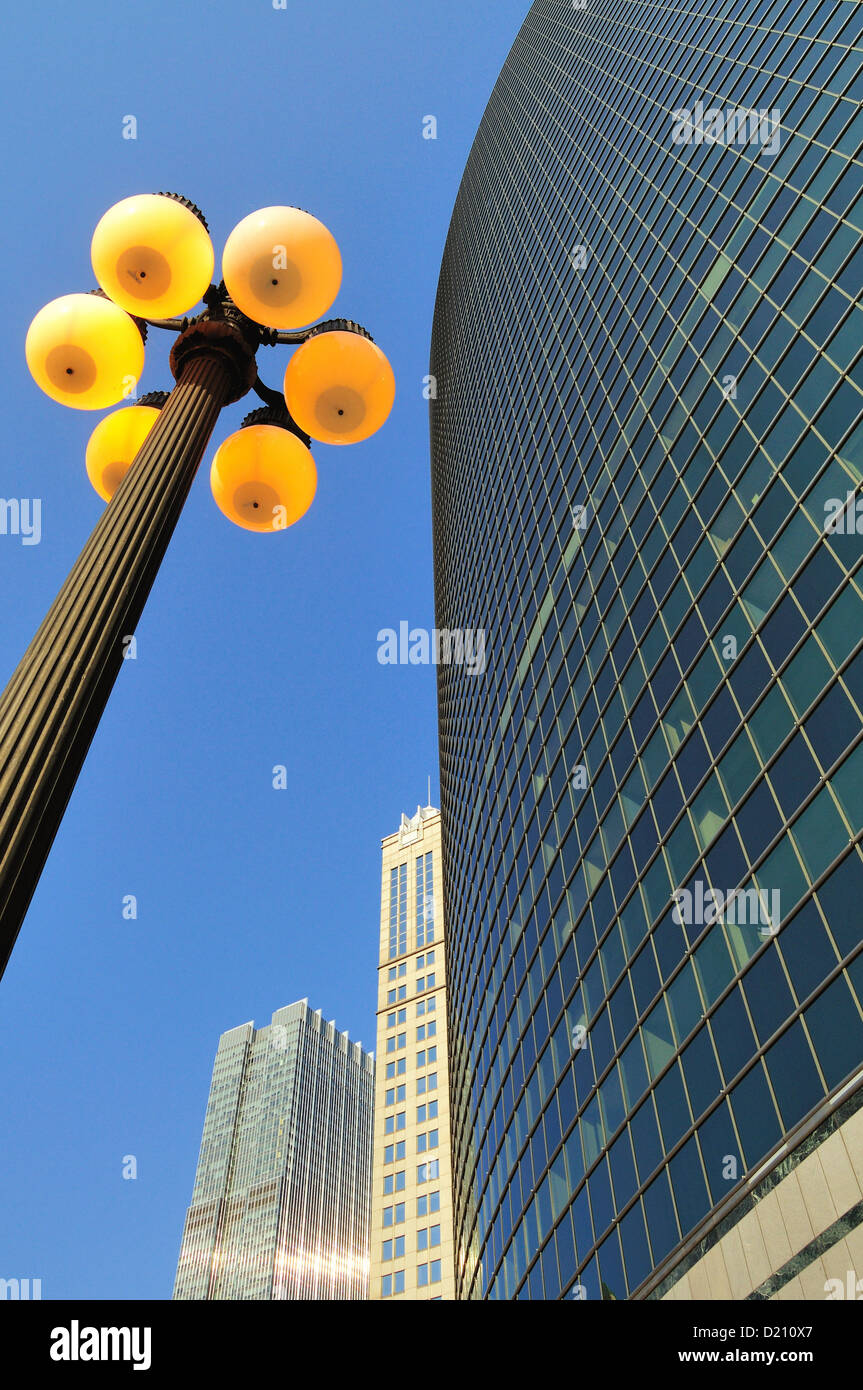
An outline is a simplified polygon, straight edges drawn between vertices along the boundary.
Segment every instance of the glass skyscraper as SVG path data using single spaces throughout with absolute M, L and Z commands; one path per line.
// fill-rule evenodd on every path
M 368 1296 L 369 1235 L 374 1069 L 372 1057 L 302 1000 L 274 1012 L 271 1024 L 257 1030 L 250 1022 L 222 1034 L 216 1055 L 192 1202 L 187 1214 L 173 1297 L 178 1300 L 364 1299 Z
M 863 1273 L 863 861 L 863 503 L 863 313 L 858 302 L 863 275 L 863 5 L 826 0 L 684 0 L 671 7 L 624 0 L 534 0 L 495 86 L 465 169 L 443 257 L 433 329 L 431 422 L 437 626 L 485 631 L 485 673 L 441 663 L 439 692 L 457 1296 L 467 1298 L 825 1298 L 850 1269 Z

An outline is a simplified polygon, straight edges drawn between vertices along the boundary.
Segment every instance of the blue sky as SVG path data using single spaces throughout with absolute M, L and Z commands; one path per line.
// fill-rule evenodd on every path
M 490 90 L 527 8 L 526 0 L 476 7 L 449 0 L 430 6 L 382 3 L 212 0 L 204 6 L 156 0 L 143 8 L 89 0 L 77 7 L 19 7 L 5 16 L 5 206 L 0 235 L 5 323 L 1 496 L 42 499 L 42 539 L 37 546 L 0 534 L 0 679 L 5 685 L 103 507 L 84 474 L 84 448 L 100 413 L 68 410 L 40 394 L 25 368 L 23 345 L 29 320 L 48 299 L 93 286 L 88 243 L 101 213 L 125 195 L 168 188 L 194 199 L 207 215 L 218 258 L 230 228 L 254 208 L 281 202 L 305 207 L 329 225 L 341 247 L 345 275 L 333 312 L 363 322 L 394 363 L 397 403 L 383 432 L 350 450 L 315 446 L 319 489 L 310 513 L 286 533 L 261 537 L 232 526 L 211 501 L 208 474 L 214 448 L 258 402 L 252 396 L 223 413 L 137 632 L 138 660 L 125 663 L 0 988 L 0 1277 L 41 1278 L 44 1298 L 169 1298 L 194 1173 L 213 1056 L 220 1032 L 302 997 L 373 1048 L 381 837 L 426 798 L 427 775 L 438 803 L 434 668 L 378 665 L 376 633 L 383 627 L 434 625 L 427 408 L 422 396 L 438 267 L 459 179 Z M 168 335 L 152 332 L 141 390 L 169 387 Z M 288 350 L 260 350 L 263 379 L 280 385 Z M 272 789 L 273 765 L 287 766 L 288 789 Z M 123 1157 L 136 1155 L 138 1180 L 123 1181 Z M 136 116 L 138 140 L 122 139 L 124 116 Z M 425 115 L 437 117 L 437 140 L 421 138 Z M 138 898 L 137 921 L 122 918 L 126 894 Z

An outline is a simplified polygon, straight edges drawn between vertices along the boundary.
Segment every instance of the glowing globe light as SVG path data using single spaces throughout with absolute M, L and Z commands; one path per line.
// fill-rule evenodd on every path
M 204 224 L 184 203 L 166 194 L 145 194 L 126 198 L 109 209 L 98 223 L 91 242 L 91 260 L 98 283 L 111 299 L 130 312 L 146 318 L 161 318 L 182 314 L 198 303 L 211 282 L 214 264 L 213 246 Z
M 245 217 L 229 235 L 223 252 L 222 271 L 226 289 L 236 306 L 250 318 L 261 324 L 284 330 L 297 328 L 310 323 L 328 310 L 335 299 L 341 283 L 342 265 L 337 243 L 326 227 L 309 213 L 296 208 L 276 206 L 259 210 Z
M 384 353 L 367 337 L 353 331 L 333 330 L 317 332 L 296 350 L 288 364 L 284 380 L 284 392 L 289 411 L 296 422 L 308 435 L 330 444 L 349 444 L 367 439 L 383 425 L 390 413 L 395 398 L 395 381 L 392 369 Z
M 159 416 L 159 409 L 145 405 L 134 405 L 114 412 L 98 423 L 88 441 L 85 459 L 87 474 L 95 490 L 104 501 L 110 501 Z
M 308 511 L 316 492 L 317 474 L 313 457 L 303 441 L 287 429 L 271 424 L 252 424 L 232 434 L 218 448 L 211 467 L 211 489 L 218 507 L 229 520 L 246 529 L 258 532 L 275 532 L 284 530 L 298 520 Z
M 144 346 L 138 326 L 120 306 L 95 294 L 71 294 L 55 299 L 42 308 L 32 321 L 26 337 L 25 352 L 28 367 L 38 386 L 55 401 L 80 409 L 105 409 L 132 393 L 144 367 Z

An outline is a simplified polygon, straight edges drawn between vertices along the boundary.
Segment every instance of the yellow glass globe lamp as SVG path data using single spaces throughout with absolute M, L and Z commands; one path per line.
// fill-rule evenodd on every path
M 85 459 L 86 469 L 91 484 L 104 501 L 110 501 L 159 416 L 160 406 L 141 403 L 118 410 L 107 416 L 97 424 L 87 444 Z M 143 399 L 167 399 L 166 393 L 152 393 Z
M 368 438 L 383 425 L 390 413 L 395 398 L 395 379 L 390 363 L 379 347 L 363 332 L 339 328 L 346 320 L 333 320 L 334 328 L 324 326 L 297 349 L 288 363 L 284 380 L 284 392 L 289 411 L 299 426 L 312 437 L 330 444 L 351 444 Z
M 131 313 L 150 319 L 181 315 L 197 304 L 213 279 L 214 251 L 206 226 L 187 202 L 169 194 L 144 194 L 123 199 L 107 211 L 96 226 L 91 245 L 91 261 L 98 283 L 111 299 Z
M 235 305 L 255 322 L 282 330 L 294 329 L 313 322 L 330 308 L 339 290 L 342 274 L 341 256 L 334 237 L 318 219 L 298 208 L 275 206 L 258 210 L 244 218 L 230 233 L 223 252 L 222 271 L 225 286 Z
M 118 305 L 96 293 L 63 295 L 43 307 L 32 321 L 26 337 L 25 352 L 28 367 L 38 386 L 51 398 L 63 404 L 80 409 L 102 409 L 115 404 L 133 392 L 143 370 L 144 348 L 141 332 L 131 317 Z
M 251 421 L 224 441 L 217 450 L 211 466 L 211 489 L 217 505 L 226 517 L 240 527 L 254 532 L 276 532 L 285 530 L 307 512 L 315 496 L 317 481 L 316 467 L 308 447 L 298 435 L 278 424 L 253 422 L 263 417 L 273 419 L 272 411 L 265 407 L 246 418 Z

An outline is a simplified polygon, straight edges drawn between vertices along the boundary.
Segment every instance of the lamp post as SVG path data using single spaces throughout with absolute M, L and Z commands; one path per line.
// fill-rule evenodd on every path
M 127 198 L 104 215 L 94 234 L 90 257 L 101 290 L 62 297 L 39 311 L 27 335 L 27 363 L 38 384 L 54 399 L 81 409 L 102 409 L 129 396 L 142 371 L 147 325 L 178 333 L 169 357 L 175 384 L 170 393 L 152 393 L 101 420 L 87 445 L 87 475 L 108 505 L 0 698 L 0 976 L 6 964 L 95 731 L 220 411 L 252 390 L 264 401 L 219 448 L 212 462 L 211 486 L 216 503 L 229 519 L 251 531 L 277 533 L 306 513 L 316 489 L 316 467 L 309 449 L 311 437 L 335 444 L 364 440 L 385 423 L 396 389 L 389 361 L 360 326 L 344 318 L 309 324 L 330 308 L 342 279 L 338 246 L 325 226 L 299 208 L 273 207 L 251 214 L 234 229 L 224 248 L 221 285 L 210 284 L 215 257 L 203 216 L 194 205 L 172 193 Z M 282 394 L 264 385 L 257 374 L 256 350 L 278 344 L 293 345 Z M 191 318 L 182 315 L 204 300 L 204 311 Z

